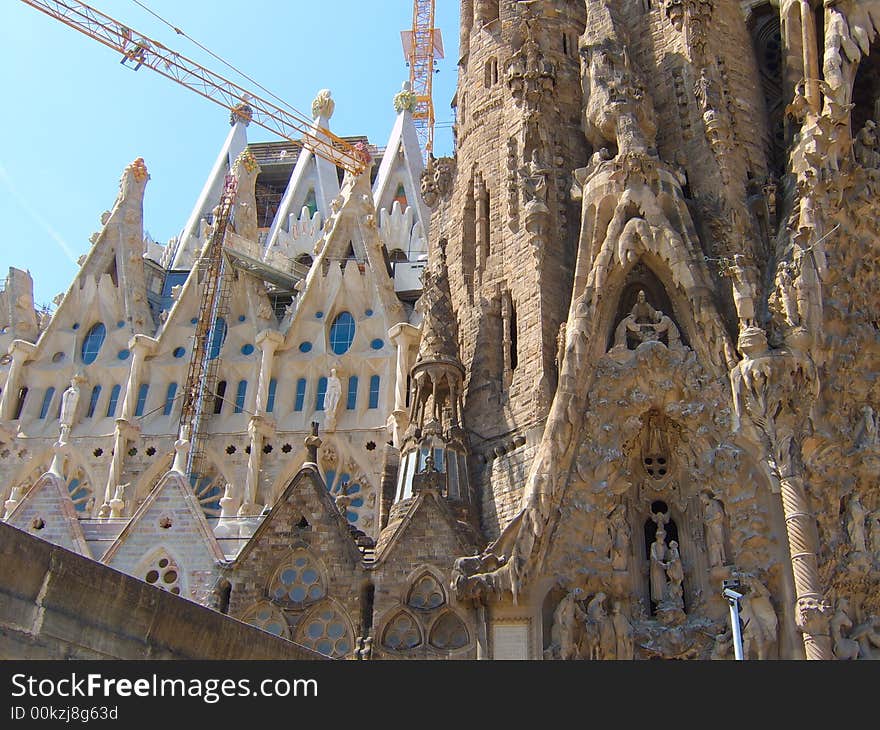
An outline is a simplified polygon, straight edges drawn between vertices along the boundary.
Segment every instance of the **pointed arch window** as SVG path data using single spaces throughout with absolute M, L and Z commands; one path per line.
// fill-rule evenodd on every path
M 16 405 L 13 416 L 13 420 L 18 420 L 20 417 L 23 410 L 28 391 L 28 387 L 21 387 L 19 390 Z
M 422 644 L 421 632 L 417 622 L 412 615 L 405 611 L 400 611 L 387 625 L 382 637 L 382 645 L 386 648 L 396 651 L 403 651 L 412 649 Z
M 218 383 L 217 388 L 215 393 L 213 413 L 217 415 L 221 414 L 223 406 L 227 383 L 224 379 Z
M 53 398 L 55 393 L 55 387 L 49 387 L 46 391 L 42 402 L 39 417 L 42 420 L 46 418 Z
M 429 643 L 434 647 L 443 650 L 453 650 L 462 648 L 469 643 L 469 635 L 467 629 L 462 620 L 450 611 L 446 611 L 436 622 L 431 629 Z
M 379 405 L 380 385 L 380 375 L 374 375 L 370 378 L 369 401 L 369 409 L 377 409 Z
M 346 410 L 355 410 L 356 408 L 358 385 L 358 376 L 350 376 L 348 382 L 348 388 Z
M 341 611 L 328 602 L 328 604 L 318 607 L 304 619 L 299 628 L 296 641 L 324 655 L 335 658 L 341 658 L 347 655 L 352 651 L 354 644 L 348 621 Z
M 88 408 L 87 413 L 87 418 L 93 418 L 100 396 L 102 389 L 101 385 L 95 385 L 92 390 Z
M 277 381 L 275 378 L 271 378 L 269 383 L 267 399 L 266 410 L 267 413 L 272 413 L 274 409 L 275 400 L 277 387 Z
M 355 322 L 353 317 L 349 312 L 345 311 L 340 313 L 334 320 L 331 325 L 329 334 L 331 349 L 335 355 L 341 355 L 347 352 L 351 347 L 355 334 Z
M 179 567 L 167 552 L 161 550 L 146 568 L 143 580 L 153 586 L 169 592 L 175 595 L 179 595 L 181 591 L 180 584 L 181 575 Z
M 118 402 L 121 391 L 121 387 L 118 383 L 112 387 L 109 399 L 106 414 L 107 417 L 115 417 Z
M 401 210 L 405 210 L 408 206 L 408 202 L 404 185 L 402 183 L 397 186 L 397 188 L 393 202 L 397 202 L 400 206 Z
M 306 392 L 306 378 L 300 378 L 297 380 L 296 387 L 294 409 L 295 412 L 302 412 L 304 408 L 304 404 Z
M 445 602 L 444 592 L 441 586 L 435 577 L 430 574 L 424 574 L 414 583 L 411 589 L 406 603 L 413 608 L 424 610 L 431 610 L 442 606 Z
M 243 413 L 248 384 L 246 380 L 242 380 L 238 383 L 234 408 L 234 413 Z
M 227 325 L 224 318 L 218 316 L 215 321 L 209 336 L 209 351 L 208 360 L 216 359 L 219 355 L 227 333 Z
M 135 412 L 135 416 L 139 417 L 143 416 L 150 384 L 142 383 L 139 388 Z
M 95 361 L 106 336 L 106 328 L 103 323 L 98 322 L 89 330 L 84 339 L 81 348 L 81 359 L 84 364 L 90 364 Z
M 171 415 L 178 386 L 176 382 L 173 382 L 168 384 L 163 412 L 165 416 Z
M 314 188 L 310 188 L 307 194 L 304 205 L 309 211 L 310 216 L 314 216 L 317 212 L 318 208 L 317 202 L 316 195 Z
M 278 568 L 269 586 L 269 597 L 273 602 L 300 607 L 319 601 L 326 596 L 326 583 L 321 567 L 312 554 L 304 549 L 299 549 Z

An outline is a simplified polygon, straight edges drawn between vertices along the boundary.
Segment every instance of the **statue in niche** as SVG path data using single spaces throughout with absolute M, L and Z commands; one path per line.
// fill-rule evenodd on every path
M 745 597 L 741 602 L 741 616 L 745 626 L 743 633 L 743 653 L 746 658 L 754 655 L 757 659 L 762 660 L 769 658 L 770 651 L 777 640 L 778 620 L 770 598 L 770 593 L 766 586 L 755 577 L 747 577 L 744 582 L 748 590 Z
M 756 326 L 757 322 L 756 318 L 755 303 L 758 298 L 758 275 L 757 268 L 744 254 L 734 254 L 732 263 L 720 272 L 732 281 L 734 303 L 741 325 L 745 327 Z
M 650 548 L 650 592 L 652 603 L 659 604 L 663 599 L 667 590 L 667 557 L 668 549 L 665 541 L 666 537 L 665 523 L 670 519 L 666 513 L 655 513 L 652 518 L 657 524 L 657 529 L 655 539 Z
M 536 146 L 532 151 L 531 157 L 528 163 L 519 170 L 527 196 L 529 200 L 541 205 L 546 205 L 547 199 L 547 182 L 551 169 L 542 163 L 539 158 L 539 151 Z
M 620 600 L 615 600 L 612 605 L 612 609 L 611 622 L 614 630 L 616 651 L 615 658 L 618 660 L 632 660 L 634 657 L 634 633 L 633 628 L 629 620 L 622 610 L 622 605 Z
M 606 594 L 600 591 L 589 602 L 587 606 L 583 646 L 581 650 L 581 656 L 588 659 L 598 660 L 615 658 L 616 644 L 616 637 L 612 618 L 606 613 L 605 606 Z
M 80 378 L 75 376 L 71 379 L 69 387 L 63 392 L 61 403 L 61 408 L 59 420 L 61 426 L 60 443 L 67 443 L 69 438 L 71 428 L 74 424 L 75 415 L 80 395 L 79 384 Z
M 706 489 L 700 492 L 700 500 L 703 507 L 706 530 L 706 542 L 709 564 L 713 568 L 723 566 L 726 561 L 726 553 L 724 545 L 724 534 L 725 512 L 723 503 L 715 497 L 711 491 Z
M 640 290 L 637 296 L 637 300 L 629 314 L 621 320 L 615 331 L 613 350 L 632 349 L 645 342 L 653 341 L 664 342 L 671 350 L 681 347 L 679 330 L 669 317 L 648 304 L 644 290 Z M 633 348 L 629 347 L 633 342 Z
M 847 530 L 850 542 L 854 551 L 859 552 L 867 552 L 867 547 L 865 529 L 865 522 L 868 512 L 861 503 L 858 494 L 853 494 L 849 500 L 848 505 L 848 511 Z
M 336 368 L 331 368 L 330 375 L 327 380 L 327 384 L 324 402 L 324 408 L 327 414 L 325 429 L 329 431 L 335 430 L 336 424 L 336 412 L 339 404 L 341 393 L 341 381 L 337 376 L 337 372 Z
M 587 615 L 579 604 L 583 592 L 581 588 L 575 586 L 560 602 L 554 612 L 551 633 L 551 645 L 558 649 L 560 659 L 565 660 L 577 658 L 580 638 L 580 628 L 587 619 Z
M 626 517 L 626 509 L 624 505 L 617 505 L 609 517 L 612 534 L 611 557 L 612 569 L 616 571 L 623 571 L 627 570 L 631 543 L 631 532 Z
M 667 551 L 666 570 L 667 583 L 663 602 L 674 608 L 683 609 L 683 584 L 684 574 L 677 541 L 673 540 L 669 544 Z
M 878 430 L 876 416 L 871 406 L 866 404 L 861 407 L 862 417 L 862 422 L 858 429 L 856 439 L 855 439 L 857 448 L 873 448 L 878 446 Z

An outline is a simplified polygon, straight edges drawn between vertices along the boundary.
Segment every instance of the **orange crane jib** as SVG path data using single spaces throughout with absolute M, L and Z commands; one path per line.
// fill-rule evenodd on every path
M 251 121 L 289 141 L 301 144 L 318 156 L 355 175 L 361 174 L 369 163 L 369 155 L 327 130 L 316 126 L 311 119 L 291 107 L 284 109 L 262 98 L 246 89 L 87 5 L 73 0 L 21 0 L 26 4 L 73 28 L 122 54 L 122 64 L 133 61 L 135 70 L 145 66 L 235 113 L 244 102 L 250 109 Z

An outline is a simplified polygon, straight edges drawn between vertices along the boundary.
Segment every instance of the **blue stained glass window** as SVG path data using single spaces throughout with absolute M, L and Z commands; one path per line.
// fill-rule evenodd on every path
M 55 392 L 55 387 L 49 387 L 46 391 L 42 403 L 39 418 L 45 420 Z
M 275 378 L 271 378 L 269 383 L 267 401 L 266 408 L 266 412 L 271 413 L 273 412 L 274 408 L 277 386 L 277 381 Z
M 249 343 L 242 346 L 241 351 L 242 355 L 249 355 L 253 353 L 255 348 L 252 344 Z
M 135 412 L 135 416 L 139 417 L 143 416 L 145 406 L 149 388 L 149 384 L 144 383 L 139 386 L 138 395 Z
M 351 376 L 348 381 L 347 406 L 346 405 L 347 410 L 355 410 L 356 406 L 358 386 L 358 376 Z
M 350 348 L 354 338 L 355 332 L 355 322 L 353 316 L 348 312 L 341 312 L 335 319 L 331 325 L 330 330 L 330 343 L 332 351 L 337 355 L 341 355 L 347 352 Z
M 92 390 L 87 415 L 88 418 L 93 418 L 96 408 L 102 389 L 101 385 L 96 385 Z
M 321 377 L 318 382 L 315 410 L 322 411 L 324 410 L 324 405 L 327 387 L 327 377 Z
M 295 398 L 294 411 L 299 412 L 303 411 L 306 388 L 306 378 L 301 378 L 297 380 Z
M 312 347 L 311 343 L 307 341 L 303 341 L 305 342 L 300 343 L 299 348 L 300 351 L 304 353 L 311 351 Z
M 248 385 L 246 380 L 241 380 L 238 384 L 236 394 L 234 413 L 239 413 L 243 412 L 246 395 Z
M 83 363 L 90 364 L 95 361 L 106 336 L 106 329 L 103 323 L 99 322 L 92 327 L 86 335 L 83 341 L 81 349 L 81 355 Z
M 372 375 L 370 380 L 369 401 L 369 409 L 377 409 L 379 404 L 380 382 L 380 376 L 376 375 Z
M 166 393 L 165 406 L 164 404 L 163 415 L 171 415 L 177 390 L 177 383 L 173 382 L 168 385 Z
M 315 191 L 312 187 L 308 192 L 305 200 L 304 207 L 308 208 L 310 215 L 314 216 L 318 209 Z
M 111 390 L 111 392 L 106 413 L 107 417 L 115 417 L 117 405 L 121 389 L 120 385 L 116 383 Z
M 186 351 L 185 348 L 181 347 L 176 347 L 173 352 L 173 356 L 176 358 L 181 358 L 185 355 Z
M 375 350 L 379 350 L 383 348 L 384 342 L 381 338 L 377 338 L 371 341 L 371 348 Z
M 125 360 L 129 357 L 130 353 L 129 349 L 124 349 L 119 351 L 117 357 L 118 359 L 123 361 Z
M 215 321 L 211 332 L 209 335 L 209 360 L 213 360 L 219 356 L 223 344 L 227 333 L 227 326 L 224 318 L 218 317 Z

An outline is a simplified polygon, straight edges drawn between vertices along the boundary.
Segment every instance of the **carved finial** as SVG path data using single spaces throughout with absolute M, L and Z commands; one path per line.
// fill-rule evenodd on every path
M 321 89 L 312 103 L 312 113 L 314 118 L 323 117 L 329 119 L 333 114 L 335 107 L 335 103 L 331 96 L 331 91 L 328 89 Z
M 416 95 L 411 89 L 410 83 L 408 81 L 403 84 L 402 90 L 395 95 L 393 101 L 395 112 L 399 114 L 405 111 L 414 112 L 416 108 Z
M 311 434 L 307 436 L 304 442 L 308 453 L 307 462 L 313 464 L 317 465 L 318 455 L 318 449 L 322 442 L 318 435 L 318 430 L 319 424 L 316 420 L 311 423 Z
M 253 109 L 244 101 L 232 107 L 230 114 L 230 125 L 233 126 L 238 122 L 242 122 L 247 127 L 253 118 Z
M 235 164 L 243 167 L 249 174 L 253 174 L 255 172 L 259 172 L 260 168 L 258 163 L 250 148 L 246 148 L 238 157 Z
M 175 454 L 171 470 L 186 476 L 186 464 L 190 446 L 188 430 L 185 426 L 181 430 L 178 438 L 174 445 L 175 450 Z
M 149 177 L 146 165 L 142 157 L 138 157 L 133 161 L 129 167 L 136 182 L 141 183 L 146 181 Z

